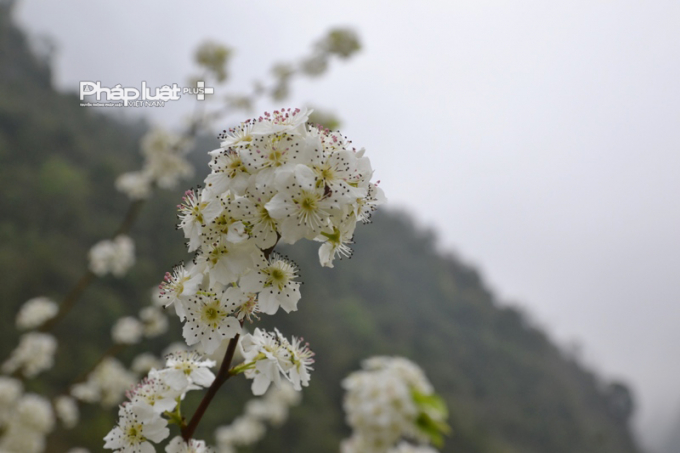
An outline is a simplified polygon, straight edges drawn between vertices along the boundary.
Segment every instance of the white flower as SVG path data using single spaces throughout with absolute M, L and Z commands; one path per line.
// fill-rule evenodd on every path
M 159 187 L 167 189 L 174 188 L 179 180 L 187 178 L 193 175 L 193 166 L 183 157 L 191 142 L 180 136 L 158 128 L 156 128 L 148 133 L 142 140 L 141 145 L 143 154 L 145 158 L 144 172 L 148 174 L 150 179 L 156 182 Z
M 139 316 L 143 324 L 143 333 L 145 337 L 150 338 L 156 337 L 165 333 L 168 328 L 168 320 L 164 313 L 158 307 L 149 306 L 141 310 Z
M 150 453 L 156 451 L 149 441 L 156 443 L 160 442 L 169 436 L 169 430 L 167 427 L 167 421 L 159 416 L 148 420 L 142 420 L 135 412 L 133 406 L 121 406 L 119 412 L 119 418 L 118 425 L 111 430 L 104 439 L 106 442 L 103 448 L 112 449 L 124 453 Z
M 265 425 L 254 417 L 240 416 L 231 425 L 218 428 L 215 433 L 216 440 L 219 446 L 223 444 L 242 446 L 254 444 L 262 438 L 265 432 Z
M 133 317 L 122 317 L 114 325 L 112 329 L 112 337 L 115 343 L 129 345 L 138 343 L 142 338 L 144 327 L 140 321 Z
M 312 358 L 314 354 L 309 348 L 307 343 L 303 344 L 301 338 L 292 337 L 292 341 L 287 345 L 290 355 L 290 366 L 287 371 L 288 377 L 294 388 L 297 391 L 301 390 L 301 386 L 309 386 L 310 376 L 309 372 L 314 361 Z
M 281 307 L 287 312 L 297 310 L 297 304 L 301 296 L 299 291 L 300 283 L 293 280 L 298 276 L 297 266 L 291 261 L 279 254 L 273 252 L 270 259 L 257 264 L 256 270 L 242 277 L 239 284 L 244 291 L 255 293 L 259 291 L 258 304 L 261 312 L 272 315 Z
M 181 390 L 171 387 L 164 379 L 165 375 L 159 371 L 151 370 L 147 378 L 143 379 L 141 383 L 129 391 L 127 395 L 131 405 L 138 408 L 137 413 L 140 417 L 144 414 L 150 414 L 154 413 L 160 415 L 167 411 L 172 412 L 177 404 L 176 399 L 183 393 Z
M 388 370 L 397 375 L 407 383 L 411 387 L 423 394 L 432 394 L 434 389 L 421 368 L 411 361 L 402 357 L 380 356 L 376 356 L 367 359 L 362 362 L 362 367 L 366 370 Z
M 89 256 L 90 262 L 89 267 L 92 272 L 99 276 L 103 276 L 110 273 L 117 277 L 122 277 L 135 262 L 134 251 L 135 253 L 134 243 L 131 238 L 125 235 L 119 235 L 113 240 L 103 240 L 96 244 L 90 249 Z
M 215 375 L 208 369 L 215 366 L 215 362 L 211 360 L 203 360 L 201 355 L 194 352 L 189 352 L 185 351 L 175 353 L 168 356 L 166 362 L 166 368 L 158 372 L 164 381 L 177 390 L 185 391 L 192 383 L 203 387 L 209 387 L 215 379 Z
M 50 402 L 41 396 L 34 394 L 26 394 L 18 402 L 16 410 L 15 419 L 11 422 L 17 423 L 24 428 L 37 433 L 45 434 L 49 432 L 53 429 L 55 420 L 53 411 Z
M 3 425 L 13 416 L 16 405 L 23 392 L 23 386 L 20 380 L 7 377 L 0 376 L 0 425 Z
M 151 195 L 152 187 L 152 182 L 151 175 L 147 172 L 130 172 L 120 175 L 115 182 L 115 186 L 118 191 L 127 195 L 130 199 L 135 200 L 146 199 Z
M 182 204 L 178 205 L 180 222 L 178 226 L 184 231 L 185 238 L 189 240 L 189 252 L 195 251 L 201 244 L 201 234 L 206 225 L 213 221 L 221 212 L 223 208 L 218 198 L 210 198 L 209 193 L 203 189 L 200 194 L 195 190 L 189 190 L 185 192 Z
M 244 164 L 238 151 L 231 149 L 220 149 L 210 153 L 214 156 L 210 164 L 212 172 L 205 180 L 206 188 L 214 197 L 225 193 L 228 191 L 236 195 L 242 195 L 247 188 L 250 176 L 249 170 Z
M 38 297 L 29 300 L 24 304 L 17 315 L 16 322 L 17 328 L 21 330 L 26 330 L 35 328 L 40 326 L 50 319 L 52 319 L 58 313 L 59 309 L 58 305 L 50 299 L 45 297 Z
M 59 396 L 54 401 L 54 407 L 57 415 L 65 428 L 70 429 L 76 426 L 79 421 L 79 410 L 76 402 L 73 398 L 66 396 Z
M 290 363 L 290 355 L 285 338 L 281 337 L 279 333 L 270 333 L 256 328 L 253 334 L 248 334 L 243 337 L 239 344 L 241 348 L 245 363 L 253 363 L 254 367 L 245 371 L 246 378 L 253 379 L 252 389 L 253 394 L 257 396 L 262 395 L 266 392 L 272 382 L 279 386 L 282 373 L 285 373 L 284 367 L 288 367 Z
M 182 321 L 186 315 L 183 303 L 190 297 L 195 295 L 203 279 L 203 273 L 191 272 L 196 270 L 193 266 L 188 270 L 181 264 L 174 267 L 172 273 L 167 272 L 164 278 L 164 282 L 159 285 L 160 293 L 160 297 L 167 300 L 165 308 L 173 304 L 178 315 Z
M 241 327 L 237 318 L 233 316 L 235 309 L 248 301 L 249 297 L 245 295 L 238 288 L 230 287 L 220 295 L 212 292 L 199 292 L 189 300 L 186 306 L 186 312 L 187 318 L 183 328 L 183 335 L 189 346 L 200 342 L 206 352 L 210 354 L 219 347 L 223 340 L 228 340 L 240 333 Z
M 54 362 L 54 356 L 57 346 L 57 342 L 53 336 L 48 334 L 31 332 L 23 335 L 18 346 L 12 353 L 10 357 L 2 366 L 2 371 L 7 374 L 11 374 L 18 370 L 22 370 L 23 374 L 27 377 L 34 377 L 43 371 L 52 367 Z
M 225 285 L 235 282 L 253 265 L 253 258 L 258 252 L 256 247 L 248 243 L 241 243 L 237 244 L 229 241 L 223 236 L 208 244 L 207 244 L 196 258 L 197 267 L 200 269 L 207 269 L 211 286 L 217 283 Z
M 337 200 L 326 196 L 324 187 L 317 187 L 316 183 L 317 177 L 311 168 L 301 164 L 297 164 L 293 171 L 283 172 L 277 177 L 278 192 L 265 206 L 271 217 L 279 222 L 280 232 L 282 240 L 287 243 L 292 244 L 303 238 L 313 239 L 323 231 L 331 233 L 331 217 L 338 206 Z
M 126 391 L 134 385 L 137 379 L 135 375 L 131 373 L 117 360 L 108 356 L 98 365 L 88 377 L 86 382 L 77 384 L 72 387 L 70 392 L 72 396 L 82 401 L 92 403 L 100 401 L 104 407 L 111 407 L 116 405 L 122 401 Z
M 45 435 L 23 427 L 17 423 L 12 423 L 9 427 L 0 441 L 0 451 L 4 453 L 42 453 L 45 449 Z
M 248 334 L 243 337 L 240 343 L 244 360 L 246 377 L 253 380 L 252 388 L 253 394 L 257 396 L 265 393 L 273 381 L 279 388 L 282 374 L 292 383 L 295 390 L 300 390 L 302 386 L 307 386 L 310 378 L 309 371 L 311 367 L 313 354 L 309 349 L 307 344 L 302 345 L 300 340 L 294 337 L 291 344 L 277 329 L 273 334 L 256 328 L 253 334 Z
M 307 110 L 306 108 L 298 109 L 293 109 L 288 109 L 274 110 L 271 115 L 268 111 L 255 121 L 251 134 L 256 135 L 265 135 L 284 132 L 294 134 L 304 132 L 304 126 L 313 110 Z
M 338 254 L 341 260 L 343 257 L 350 258 L 353 253 L 352 249 L 347 245 L 353 243 L 353 236 L 356 223 L 355 221 L 341 223 L 339 228 L 334 225 L 332 234 L 322 232 L 315 240 L 323 243 L 320 247 L 318 252 L 321 265 L 325 267 L 333 268 L 333 262 Z
M 343 443 L 341 452 L 369 452 L 384 453 L 391 448 L 403 437 L 415 439 L 421 442 L 427 442 L 428 438 L 420 429 L 417 423 L 418 417 L 425 412 L 430 419 L 445 426 L 445 412 L 427 404 L 423 405 L 426 399 L 436 399 L 432 387 L 419 367 L 406 359 L 397 357 L 375 357 L 362 362 L 363 370 L 351 374 L 341 382 L 346 391 L 343 406 L 346 412 L 346 420 L 354 432 L 352 437 Z
M 213 450 L 206 446 L 205 442 L 192 439 L 187 444 L 181 436 L 178 436 L 172 439 L 165 449 L 166 453 L 209 453 L 213 451 Z
M 234 216 L 241 219 L 247 226 L 247 230 L 257 246 L 263 250 L 275 246 L 277 239 L 277 222 L 270 215 L 265 206 L 269 202 L 273 195 L 273 191 L 259 190 L 255 188 L 250 188 L 246 197 L 239 198 L 228 203 L 227 209 L 230 209 Z

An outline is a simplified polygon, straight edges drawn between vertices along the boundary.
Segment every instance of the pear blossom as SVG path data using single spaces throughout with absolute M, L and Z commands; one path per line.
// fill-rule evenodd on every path
M 177 436 L 171 440 L 165 449 L 166 453 L 210 453 L 214 451 L 211 448 L 207 447 L 204 441 L 200 441 L 192 439 L 187 444 L 181 436 Z
M 29 300 L 24 304 L 17 315 L 16 322 L 17 328 L 21 330 L 26 330 L 33 329 L 40 326 L 50 319 L 57 315 L 59 309 L 57 304 L 49 298 L 43 297 L 38 297 Z
M 118 425 L 111 430 L 104 439 L 105 443 L 104 448 L 114 450 L 123 453 L 150 453 L 156 450 L 150 442 L 159 443 L 169 436 L 169 430 L 167 427 L 167 421 L 159 416 L 148 419 L 144 419 L 137 414 L 133 405 L 120 406 Z
M 151 194 L 153 181 L 149 172 L 137 171 L 139 172 L 130 172 L 120 175 L 115 182 L 115 186 L 118 191 L 125 194 L 132 200 L 140 200 L 149 198 Z
M 140 311 L 139 316 L 143 326 L 143 335 L 148 338 L 156 337 L 165 333 L 168 328 L 168 320 L 166 316 L 159 308 L 153 306 L 149 306 L 144 308 Z
M 74 428 L 78 424 L 80 416 L 77 402 L 72 398 L 68 396 L 59 396 L 54 401 L 54 407 L 56 415 L 64 427 L 68 429 Z
M 27 377 L 31 378 L 52 367 L 54 363 L 54 355 L 56 351 L 57 343 L 54 337 L 51 335 L 43 333 L 32 332 L 23 335 L 17 347 L 12 353 L 9 359 L 2 364 L 2 371 L 7 374 L 13 373 L 19 370 Z
M 16 423 L 28 430 L 41 434 L 45 434 L 51 431 L 54 427 L 55 419 L 51 403 L 43 397 L 36 394 L 25 394 L 18 402 L 16 408 L 15 416 L 11 423 Z
M 166 367 L 158 373 L 164 381 L 174 389 L 183 391 L 187 389 L 192 383 L 203 387 L 209 387 L 215 379 L 215 375 L 208 369 L 215 366 L 215 362 L 211 360 L 204 360 L 200 354 L 193 352 L 183 351 L 168 355 L 166 362 Z
M 178 205 L 180 222 L 178 227 L 182 229 L 185 235 L 185 238 L 189 240 L 189 251 L 195 251 L 201 244 L 201 236 L 202 229 L 216 217 L 217 217 L 222 210 L 221 202 L 217 199 L 210 199 L 207 191 L 188 190 L 185 193 L 182 204 Z
M 241 278 L 239 284 L 246 292 L 259 293 L 258 300 L 259 308 L 261 312 L 272 315 L 281 307 L 287 312 L 297 310 L 297 304 L 301 296 L 299 290 L 300 282 L 294 281 L 298 276 L 298 268 L 291 260 L 273 252 L 269 260 L 258 263 L 255 270 Z
M 144 326 L 140 321 L 133 317 L 122 317 L 114 325 L 112 329 L 112 337 L 115 343 L 120 344 L 125 344 L 129 345 L 138 343 L 142 338 L 144 331 Z
M 4 425 L 14 414 L 15 407 L 23 393 L 23 386 L 20 380 L 8 377 L 0 376 L 0 425 Z
M 110 273 L 117 277 L 122 277 L 135 262 L 135 252 L 134 243 L 131 238 L 125 235 L 119 235 L 113 240 L 104 240 L 97 243 L 90 249 L 89 256 L 90 261 L 89 267 L 92 272 L 100 277 Z
M 186 318 L 185 310 L 182 303 L 190 297 L 195 295 L 203 279 L 203 274 L 198 272 L 193 273 L 182 264 L 173 267 L 172 273 L 167 272 L 164 278 L 164 282 L 159 285 L 160 292 L 159 294 L 160 298 L 166 300 L 165 307 L 167 307 L 174 304 L 177 315 L 182 319 Z
M 167 411 L 172 411 L 177 404 L 176 400 L 183 392 L 169 385 L 164 379 L 168 375 L 164 375 L 156 370 L 151 370 L 147 378 L 143 379 L 140 383 L 128 392 L 127 396 L 130 402 L 129 404 L 136 407 L 138 415 L 145 413 L 150 414 L 154 413 L 160 415 Z
M 230 339 L 240 333 L 241 327 L 237 318 L 233 316 L 235 309 L 250 299 L 237 287 L 230 287 L 221 294 L 213 292 L 199 292 L 189 300 L 186 306 L 186 314 L 187 318 L 183 330 L 183 335 L 189 346 L 200 342 L 207 353 L 210 354 L 220 345 L 222 341 Z

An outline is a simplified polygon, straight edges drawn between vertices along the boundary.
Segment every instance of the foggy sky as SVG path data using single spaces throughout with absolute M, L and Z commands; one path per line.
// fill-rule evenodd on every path
M 636 425 L 651 438 L 659 434 L 672 414 L 680 411 L 680 364 L 678 357 L 680 306 L 680 177 L 680 3 L 671 1 L 573 0 L 558 2 L 477 0 L 436 2 L 364 1 L 209 2 L 180 0 L 96 2 L 89 0 L 24 0 L 17 11 L 19 20 L 34 33 L 46 33 L 56 39 L 55 80 L 63 90 L 75 91 L 80 80 L 101 80 L 103 84 L 139 86 L 143 79 L 151 86 L 184 82 L 194 69 L 190 57 L 197 44 L 210 37 L 235 47 L 233 85 L 217 93 L 235 92 L 266 72 L 273 62 L 299 58 L 330 26 L 350 25 L 360 33 L 365 49 L 352 61 L 333 64 L 328 75 L 317 81 L 295 83 L 290 107 L 308 103 L 335 111 L 344 121 L 342 131 L 359 146 L 365 146 L 391 204 L 411 210 L 422 225 L 436 228 L 443 248 L 454 250 L 480 268 L 497 295 L 523 307 L 563 345 L 576 341 L 584 346 L 585 361 L 609 378 L 621 378 L 633 385 L 641 407 Z M 143 111 L 160 124 L 177 124 L 192 106 L 184 100 L 162 108 Z

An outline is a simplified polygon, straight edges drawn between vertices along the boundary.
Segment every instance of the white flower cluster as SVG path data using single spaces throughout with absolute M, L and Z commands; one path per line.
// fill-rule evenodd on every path
M 52 407 L 49 401 L 37 394 L 28 394 L 22 395 L 22 387 L 19 382 L 9 378 L 0 378 L 0 413 L 2 413 L 2 422 L 0 426 L 2 430 L 2 435 L 0 439 L 0 451 L 5 452 L 38 453 L 43 451 L 45 447 L 45 437 L 54 429 L 55 419 Z
M 151 452 L 156 451 L 150 442 L 158 443 L 169 437 L 168 421 L 161 415 L 168 413 L 173 413 L 178 403 L 188 391 L 210 386 L 215 378 L 210 368 L 216 364 L 211 360 L 203 360 L 201 356 L 192 352 L 180 352 L 167 357 L 166 367 L 160 370 L 151 370 L 146 378 L 128 393 L 128 401 L 120 406 L 118 425 L 112 429 L 105 438 L 105 448 L 124 453 Z M 188 445 L 181 440 L 173 439 L 165 451 L 169 453 L 188 452 L 208 452 L 202 441 L 193 441 Z
M 309 372 L 313 361 L 313 354 L 309 349 L 307 344 L 303 344 L 301 339 L 294 337 L 289 342 L 277 329 L 272 333 L 256 328 L 253 334 L 246 334 L 239 343 L 244 359 L 245 377 L 253 380 L 252 387 L 253 394 L 257 396 L 263 395 L 273 381 L 277 387 L 281 385 L 282 374 L 292 385 L 295 390 L 300 391 L 302 386 L 308 386 L 310 378 Z
M 110 273 L 117 277 L 123 277 L 135 261 L 135 249 L 133 240 L 129 237 L 125 235 L 120 235 L 112 240 L 103 240 L 94 245 L 89 252 L 89 269 L 95 274 L 100 277 Z
M 346 393 L 343 406 L 346 412 L 346 420 L 353 430 L 352 436 L 342 444 L 341 453 L 385 453 L 395 446 L 403 436 L 413 439 L 425 444 L 429 439 L 420 429 L 419 425 L 425 416 L 434 423 L 445 426 L 445 410 L 439 407 L 431 385 L 419 367 L 406 359 L 397 357 L 374 357 L 363 362 L 363 370 L 352 373 L 342 383 Z
M 183 230 L 190 252 L 197 252 L 192 266 L 179 265 L 166 276 L 160 290 L 168 305 L 173 304 L 180 318 L 185 319 L 184 336 L 189 345 L 200 343 L 209 355 L 223 342 L 238 334 L 243 320 L 257 313 L 274 314 L 281 308 L 287 312 L 296 310 L 300 296 L 297 265 L 271 250 L 279 240 L 292 244 L 303 238 L 322 242 L 319 254 L 322 265 L 332 267 L 334 257 L 351 255 L 350 244 L 357 221 L 367 222 L 376 206 L 384 201 L 383 191 L 370 181 L 373 171 L 364 151 L 355 151 L 341 134 L 305 125 L 309 112 L 289 109 L 267 114 L 256 120 L 250 120 L 223 134 L 221 148 L 211 152 L 211 173 L 205 180 L 205 189 L 187 191 L 179 208 L 179 228 Z
M 288 417 L 290 407 L 299 404 L 301 399 L 300 393 L 295 390 L 292 385 L 284 381 L 280 387 L 275 387 L 269 390 L 264 397 L 251 400 L 246 404 L 244 414 L 238 418 L 230 425 L 217 428 L 215 435 L 217 442 L 217 452 L 222 453 L 235 453 L 237 447 L 244 447 L 258 442 L 266 432 L 266 423 L 279 427 Z
M 163 334 L 168 330 L 168 321 L 166 316 L 160 308 L 153 306 L 149 306 L 142 309 L 139 314 L 139 319 L 129 316 L 120 318 L 114 325 L 112 329 L 112 338 L 114 343 L 121 344 L 130 345 L 139 343 L 142 337 L 153 338 Z
M 193 176 L 193 167 L 185 158 L 191 143 L 179 136 L 161 129 L 152 129 L 141 141 L 142 153 L 144 157 L 144 164 L 141 171 L 125 173 L 116 180 L 116 188 L 133 200 L 145 199 L 150 196 L 154 184 L 165 189 L 174 188 L 180 180 Z
M 121 402 L 127 390 L 133 386 L 137 380 L 137 375 L 129 371 L 116 359 L 111 357 L 107 357 L 89 374 L 86 381 L 75 385 L 71 389 L 71 395 L 82 402 L 93 403 L 100 402 L 102 406 L 106 408 L 115 406 Z
M 29 300 L 23 305 L 17 315 L 16 322 L 17 328 L 21 330 L 29 330 L 39 327 L 47 321 L 57 315 L 59 308 L 57 304 L 49 298 L 43 297 L 38 297 Z
M 57 341 L 53 336 L 45 333 L 30 332 L 23 335 L 20 340 L 19 344 L 8 359 L 3 364 L 1 368 L 3 373 L 10 374 L 17 372 L 21 372 L 25 377 L 31 378 L 52 367 L 54 363 L 54 356 L 57 346 Z

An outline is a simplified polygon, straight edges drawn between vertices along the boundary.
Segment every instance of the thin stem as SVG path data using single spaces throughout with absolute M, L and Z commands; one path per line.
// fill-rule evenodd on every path
M 229 372 L 235 351 L 240 335 L 238 334 L 230 340 L 225 356 L 219 371 L 212 385 L 209 387 L 200 404 L 190 421 L 182 430 L 182 436 L 185 442 L 189 442 L 208 407 L 219 389 L 231 376 Z

